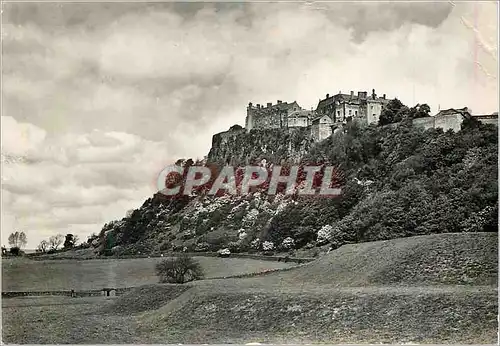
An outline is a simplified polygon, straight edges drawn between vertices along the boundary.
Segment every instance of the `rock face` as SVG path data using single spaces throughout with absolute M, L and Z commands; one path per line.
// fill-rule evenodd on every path
M 314 145 L 314 141 L 308 128 L 303 128 L 276 129 L 252 130 L 248 132 L 244 129 L 235 129 L 220 133 L 213 136 L 212 147 L 208 155 L 208 162 L 217 162 L 222 164 L 239 165 L 258 163 L 265 159 L 267 162 L 280 163 L 284 160 L 290 162 L 298 162 L 310 149 Z

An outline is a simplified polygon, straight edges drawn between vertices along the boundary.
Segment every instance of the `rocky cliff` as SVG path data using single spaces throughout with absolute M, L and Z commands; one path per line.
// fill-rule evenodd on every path
M 227 131 L 217 134 L 213 136 L 212 147 L 208 155 L 208 161 L 234 165 L 245 165 L 260 162 L 264 159 L 268 162 L 281 163 L 282 161 L 293 162 L 299 162 L 301 158 L 305 155 L 314 144 L 308 128 L 301 127 L 286 129 L 278 129 L 252 130 L 249 132 L 242 128 L 234 127 Z

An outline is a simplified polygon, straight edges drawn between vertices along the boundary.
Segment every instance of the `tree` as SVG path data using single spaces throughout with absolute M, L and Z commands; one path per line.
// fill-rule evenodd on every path
M 44 253 L 46 253 L 49 247 L 49 243 L 45 240 L 42 240 L 38 246 L 37 248 L 37 252 Z
M 49 240 L 49 244 L 50 250 L 55 251 L 60 247 L 64 240 L 64 236 L 60 234 L 58 234 L 58 235 L 50 237 Z
M 417 104 L 417 105 L 411 108 L 409 112 L 410 118 L 414 119 L 419 118 L 429 117 L 430 115 L 430 107 L 426 104 Z
M 9 251 L 10 251 L 10 254 L 14 256 L 18 256 L 22 254 L 22 253 L 19 247 L 11 247 Z
M 73 248 L 76 244 L 78 240 L 78 236 L 71 234 L 67 234 L 65 238 L 64 244 L 63 247 L 67 249 Z
M 198 261 L 195 260 L 191 257 L 185 254 L 182 254 L 174 258 L 168 258 L 156 264 L 156 273 L 162 283 L 168 282 L 171 283 L 178 283 L 182 284 L 190 281 L 202 279 L 204 275 L 201 266 Z
M 402 120 L 409 112 L 409 108 L 402 103 L 401 101 L 396 98 L 388 102 L 388 103 L 383 109 L 380 116 L 379 121 L 379 125 L 385 125 L 398 122 Z
M 10 234 L 8 238 L 8 241 L 12 248 L 13 247 L 21 248 L 25 246 L 26 246 L 27 240 L 26 234 L 23 232 L 16 231 L 16 232 Z

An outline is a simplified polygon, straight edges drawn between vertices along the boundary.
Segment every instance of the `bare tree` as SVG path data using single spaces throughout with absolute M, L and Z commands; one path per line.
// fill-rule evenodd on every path
M 27 245 L 27 238 L 25 233 L 23 232 L 16 231 L 16 232 L 10 234 L 8 238 L 8 241 L 11 246 L 12 247 L 21 248 Z
M 42 240 L 38 246 L 37 248 L 37 252 L 44 253 L 46 253 L 48 248 L 49 248 L 49 244 L 46 240 Z
M 61 234 L 58 234 L 58 235 L 50 237 L 48 242 L 49 244 L 50 250 L 54 250 L 54 251 L 58 249 L 64 241 L 65 237 Z

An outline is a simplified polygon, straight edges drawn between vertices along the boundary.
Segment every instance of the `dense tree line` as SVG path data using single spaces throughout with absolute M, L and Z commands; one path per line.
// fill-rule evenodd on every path
M 298 239 L 300 244 L 312 237 L 315 229 L 327 224 L 333 226 L 334 234 L 330 237 L 333 243 L 355 242 L 443 232 L 456 232 L 497 231 L 498 217 L 498 158 L 497 127 L 490 125 L 484 125 L 473 121 L 464 123 L 462 131 L 455 133 L 451 131 L 444 132 L 440 129 L 423 130 L 412 127 L 410 123 L 401 125 L 396 128 L 371 126 L 366 128 L 360 128 L 353 124 L 343 133 L 336 133 L 308 153 L 306 159 L 314 160 L 320 157 L 327 161 L 338 164 L 343 168 L 348 182 L 343 188 L 343 194 L 340 198 L 323 200 L 316 198 L 301 201 L 298 205 L 293 205 L 272 220 L 269 235 L 275 242 L 290 236 Z M 361 186 L 358 181 L 373 181 L 370 186 Z

